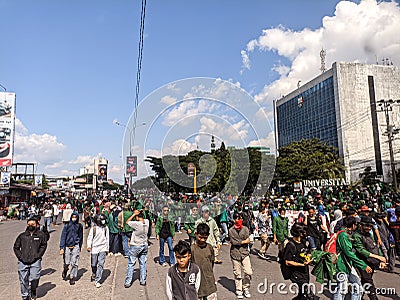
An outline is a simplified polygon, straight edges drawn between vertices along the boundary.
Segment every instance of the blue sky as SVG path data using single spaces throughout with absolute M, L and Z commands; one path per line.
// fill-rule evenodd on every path
M 0 84 L 17 94 L 15 161 L 39 161 L 39 172 L 54 175 L 76 175 L 80 167 L 100 154 L 109 160 L 110 176 L 120 182 L 123 175 L 121 152 L 124 134 L 124 129 L 113 124 L 114 118 L 127 125 L 133 110 L 140 13 L 140 1 L 104 1 L 0 0 L 2 43 L 0 50 Z M 357 11 L 372 15 L 392 13 L 396 21 L 399 13 L 398 2 L 385 7 L 370 0 L 363 7 L 359 0 L 350 5 L 342 4 L 342 9 L 335 12 L 338 1 L 309 0 L 305 1 L 159 1 L 147 2 L 140 96 L 140 100 L 166 84 L 189 77 L 204 77 L 219 78 L 237 83 L 252 96 L 266 99 L 280 93 L 271 90 L 289 78 L 292 85 L 299 80 L 295 76 L 298 62 L 307 50 L 328 47 L 328 66 L 337 59 L 357 60 L 370 63 L 373 55 L 361 51 L 363 42 L 353 51 L 340 44 L 339 35 L 325 34 L 338 23 L 346 23 L 346 12 Z M 399 38 L 390 33 L 395 23 L 386 25 L 387 35 L 376 40 L 374 44 L 388 45 L 385 55 L 398 53 L 398 48 L 388 47 L 399 43 Z M 318 68 L 306 70 L 304 80 L 309 79 L 318 74 Z M 260 102 L 269 116 L 271 112 L 270 99 Z M 251 61 L 251 67 L 242 62 L 243 50 Z M 308 40 L 313 34 L 323 42 L 319 44 Z M 292 44 L 296 33 L 299 40 L 289 50 L 284 46 Z M 288 36 L 286 41 L 279 43 L 279 34 Z M 350 27 L 350 36 L 361 33 Z M 334 17 L 329 24 L 324 22 L 326 16 Z M 320 54 L 314 50 L 317 63 Z M 267 32 L 263 39 L 263 30 L 275 30 Z M 149 124 L 153 120 L 142 120 Z

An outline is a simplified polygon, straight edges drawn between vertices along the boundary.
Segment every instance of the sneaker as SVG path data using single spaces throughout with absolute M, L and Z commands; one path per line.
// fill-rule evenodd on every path
M 223 245 L 230 245 L 230 243 L 228 242 L 223 242 Z
M 94 274 L 92 274 L 91 277 L 91 282 L 95 281 L 95 279 L 96 275 Z
M 241 291 L 236 291 L 237 298 L 239 299 L 243 299 L 243 292 Z
M 164 267 L 167 266 L 168 266 L 168 265 L 165 261 L 163 264 L 160 265 Z
M 116 256 L 121 256 L 122 254 L 118 252 L 118 253 L 113 254 Z
M 113 253 L 111 252 L 109 252 L 107 256 L 113 256 Z
M 142 286 L 146 286 L 146 282 L 142 283 L 139 284 Z
M 96 288 L 100 288 L 102 286 L 100 282 L 96 282 L 95 285 Z
M 71 285 L 74 285 L 75 283 L 75 281 L 73 277 L 71 277 L 69 281 L 70 286 Z
M 244 290 L 243 295 L 245 296 L 243 297 L 250 298 L 251 296 L 251 295 L 249 291 L 250 290 Z
M 127 288 L 131 287 L 132 283 L 128 284 L 126 283 L 125 282 L 124 287 Z

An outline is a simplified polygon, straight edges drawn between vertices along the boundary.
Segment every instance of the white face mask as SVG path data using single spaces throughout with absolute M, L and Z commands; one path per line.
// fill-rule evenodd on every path
M 105 225 L 106 221 L 105 223 L 105 220 L 102 220 L 101 223 L 103 225 Z

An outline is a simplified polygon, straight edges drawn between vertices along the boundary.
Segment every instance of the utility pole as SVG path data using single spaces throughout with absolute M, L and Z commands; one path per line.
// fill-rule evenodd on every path
M 386 133 L 388 137 L 389 150 L 391 170 L 394 190 L 395 189 L 397 192 L 397 179 L 396 172 L 394 155 L 393 146 L 394 135 L 398 133 L 399 133 L 399 128 L 395 128 L 395 126 L 391 124 L 390 123 L 390 119 L 389 112 L 393 111 L 393 106 L 396 104 L 400 104 L 400 100 L 393 100 L 391 99 L 387 100 L 383 100 L 383 99 L 378 101 L 378 105 L 380 108 L 380 112 L 384 112 L 385 114 L 386 126 Z

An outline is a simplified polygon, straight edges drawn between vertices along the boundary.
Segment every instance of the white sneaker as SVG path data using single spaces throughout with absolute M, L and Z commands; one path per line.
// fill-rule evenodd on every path
M 168 266 L 168 264 L 166 262 L 162 264 L 163 267 Z
M 243 297 L 250 298 L 251 296 L 251 295 L 249 291 L 250 290 L 244 290 L 243 295 L 245 296 Z
M 100 282 L 96 282 L 95 285 L 96 288 L 100 288 L 102 286 Z
M 113 254 L 116 256 L 121 256 L 122 254 L 118 252 L 119 253 Z
M 243 299 L 243 292 L 241 291 L 236 291 L 237 298 L 239 299 Z

